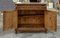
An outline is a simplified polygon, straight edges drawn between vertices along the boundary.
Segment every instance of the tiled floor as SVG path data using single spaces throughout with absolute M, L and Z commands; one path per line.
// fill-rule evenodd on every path
M 60 26 L 58 22 L 60 22 L 59 20 L 60 18 L 59 19 L 60 16 L 58 14 L 57 19 L 58 19 L 57 22 L 57 32 L 53 33 L 47 32 L 49 33 L 21 33 L 15 34 L 15 32 L 14 31 L 8 32 L 3 32 L 2 28 L 3 26 L 2 27 L 3 22 L 3 18 L 2 20 L 3 16 L 0 15 L 0 38 L 60 38 Z

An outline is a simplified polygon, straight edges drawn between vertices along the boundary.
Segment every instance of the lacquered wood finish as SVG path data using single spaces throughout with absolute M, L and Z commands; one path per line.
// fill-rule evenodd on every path
M 17 11 L 15 10 L 11 11 L 4 11 L 3 16 L 3 29 L 4 31 L 8 31 L 16 28 L 17 26 Z
M 52 31 L 56 32 L 57 28 L 55 27 L 57 27 L 56 23 L 57 25 L 56 20 L 57 22 L 56 17 L 56 12 L 55 11 L 51 11 L 47 10 L 46 5 L 47 4 L 16 4 L 16 10 L 10 11 L 4 11 L 3 15 L 4 13 L 3 18 L 3 27 L 4 31 L 11 30 L 11 29 L 15 29 L 17 33 L 18 32 L 45 32 L 49 30 L 50 29 L 52 29 Z

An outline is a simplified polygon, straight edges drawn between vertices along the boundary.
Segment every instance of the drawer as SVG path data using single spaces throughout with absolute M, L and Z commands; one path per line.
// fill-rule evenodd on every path
M 24 5 L 25 4 L 21 5 L 17 5 L 16 9 L 21 10 L 46 10 L 46 5 L 45 4 L 41 4 L 37 5 L 39 4 L 33 5 L 35 4 L 30 4 Z
M 18 15 L 30 15 L 28 14 L 32 15 L 34 14 L 37 15 L 44 15 L 44 11 L 42 10 L 18 10 Z

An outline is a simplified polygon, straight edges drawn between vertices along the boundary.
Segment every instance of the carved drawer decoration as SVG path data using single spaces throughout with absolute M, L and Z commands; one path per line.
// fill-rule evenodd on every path
M 43 4 L 39 5 L 35 4 L 36 5 L 29 4 L 31 5 L 25 4 L 27 5 L 23 5 L 19 4 L 21 5 L 17 5 L 16 9 L 19 10 L 19 9 L 22 10 L 46 10 L 46 4 L 45 4 L 41 5 Z

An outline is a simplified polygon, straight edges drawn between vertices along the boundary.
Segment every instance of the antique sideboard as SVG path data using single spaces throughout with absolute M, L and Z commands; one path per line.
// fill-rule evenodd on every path
M 4 11 L 3 16 L 3 30 L 6 31 L 13 29 L 15 29 L 16 32 L 48 32 L 46 31 L 51 30 L 55 32 L 56 32 L 57 27 L 56 23 L 57 25 L 56 20 L 57 22 L 56 16 L 56 12 L 54 11 L 47 10 L 47 5 L 45 4 L 34 3 L 30 3 L 28 4 L 14 4 L 16 5 L 16 9 L 11 11 Z

